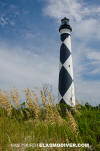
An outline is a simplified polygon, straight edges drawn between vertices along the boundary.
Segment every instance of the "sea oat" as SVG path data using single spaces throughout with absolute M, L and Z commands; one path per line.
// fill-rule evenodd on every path
M 47 89 L 46 91 L 47 95 L 52 105 L 54 105 L 54 100 L 49 91 Z
M 20 109 L 20 98 L 18 90 L 15 88 L 14 89 L 10 91 L 9 95 L 11 98 L 11 99 L 18 109 L 19 107 Z
M 5 107 L 8 115 L 10 115 L 11 111 L 11 104 L 8 97 L 3 94 L 0 92 L 0 104 L 4 107 Z
M 66 113 L 69 121 L 68 121 L 70 126 L 71 126 L 73 132 L 78 133 L 78 126 L 75 120 L 70 111 L 66 110 Z
M 28 103 L 26 103 L 26 106 L 30 108 L 31 108 L 32 111 L 33 109 L 35 116 L 36 120 L 39 116 L 40 112 L 40 110 L 38 102 L 38 98 L 36 94 L 35 95 L 34 91 L 32 91 L 29 89 L 26 90 L 24 90 L 25 94 L 25 98 L 26 97 Z

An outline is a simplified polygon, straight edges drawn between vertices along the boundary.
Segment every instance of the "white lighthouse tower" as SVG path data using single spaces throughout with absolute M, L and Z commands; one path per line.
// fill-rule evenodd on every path
M 69 24 L 69 19 L 65 17 L 61 21 L 61 25 L 59 29 L 61 42 L 60 53 L 60 61 L 59 78 L 59 87 L 58 85 L 59 93 L 59 102 L 62 102 L 67 104 L 71 106 L 75 106 L 75 96 L 74 87 L 73 70 L 72 59 L 71 42 L 71 35 L 72 29 L 70 25 Z

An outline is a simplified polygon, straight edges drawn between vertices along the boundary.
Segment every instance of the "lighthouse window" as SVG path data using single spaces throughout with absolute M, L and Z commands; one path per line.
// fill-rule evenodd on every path
M 69 99 L 72 100 L 72 97 Z
M 70 65 L 69 66 L 70 68 Z
M 63 26 L 65 24 L 69 25 L 69 19 L 67 18 L 65 18 L 61 20 Z

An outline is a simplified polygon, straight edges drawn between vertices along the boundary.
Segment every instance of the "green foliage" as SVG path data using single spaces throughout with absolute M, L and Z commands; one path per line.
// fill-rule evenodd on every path
M 95 148 L 99 148 L 100 151 L 100 110 L 99 106 L 97 107 L 93 107 L 87 103 L 86 102 L 85 106 L 81 106 L 80 112 L 81 114 L 80 116 L 76 115 L 78 114 L 76 113 L 73 115 L 79 127 L 80 134 L 83 141 L 84 142 L 89 143 L 94 149 L 95 147 L 94 151 L 95 150 L 97 149 Z
M 90 147 L 92 148 L 89 150 L 98 151 L 100 150 L 100 105 L 95 107 L 92 106 L 87 103 L 83 106 L 79 104 L 74 108 L 71 108 L 71 107 L 65 104 L 57 104 L 54 106 L 40 107 L 40 110 L 39 115 L 36 119 L 34 111 L 32 108 L 23 107 L 23 105 L 19 108 L 12 107 L 10 116 L 9 114 L 8 116 L 6 109 L 2 107 L 0 107 L 0 146 L 2 146 L 2 150 L 6 151 L 6 149 L 14 151 L 10 146 L 10 144 L 25 143 L 41 143 L 39 142 L 48 143 L 89 143 Z M 49 111 L 47 113 L 47 109 L 51 110 L 51 109 L 59 116 L 59 120 L 55 120 L 55 118 L 50 121 L 50 116 L 47 120 L 46 118 Z M 78 131 L 75 131 L 73 126 L 77 126 Z M 81 147 L 80 151 L 86 151 L 88 150 L 84 148 L 82 149 Z M 25 151 L 32 150 L 28 148 L 27 148 Z M 67 110 L 68 114 L 66 112 Z

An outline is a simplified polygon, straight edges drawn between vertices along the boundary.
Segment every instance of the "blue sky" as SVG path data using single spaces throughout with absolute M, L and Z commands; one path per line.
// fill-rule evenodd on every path
M 100 95 L 99 90 L 100 92 L 100 2 L 97 0 L 88 1 L 82 0 L 21 0 L 0 0 L 0 72 L 0 87 L 3 89 L 9 89 L 13 87 L 17 87 L 18 89 L 29 88 L 39 87 L 46 83 L 50 83 L 53 87 L 54 95 L 57 96 L 58 79 L 59 71 L 59 55 L 60 41 L 59 34 L 58 30 L 60 25 L 60 21 L 62 17 L 68 17 L 73 30 L 72 35 L 72 48 L 73 62 L 75 82 L 75 87 L 76 97 L 80 100 L 88 101 L 90 103 L 94 105 L 99 104 Z

